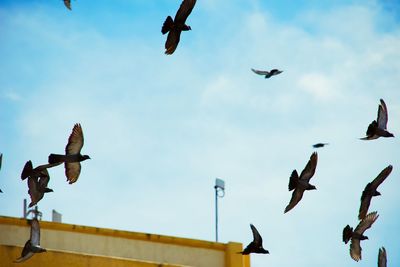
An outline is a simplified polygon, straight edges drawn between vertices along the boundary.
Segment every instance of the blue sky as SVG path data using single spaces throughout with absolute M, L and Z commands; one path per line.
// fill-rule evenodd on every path
M 375 266 L 379 247 L 386 246 L 389 266 L 400 265 L 400 243 L 394 238 L 400 229 L 399 202 L 398 140 L 400 109 L 400 60 L 399 1 L 295 1 L 202 0 L 197 3 L 188 21 L 193 31 L 183 33 L 177 51 L 171 56 L 164 55 L 165 37 L 159 32 L 166 15 L 174 15 L 181 1 L 144 0 L 85 1 L 72 1 L 72 12 L 65 9 L 61 1 L 12 1 L 0 2 L 0 150 L 4 155 L 0 179 L 1 196 L 0 215 L 22 216 L 22 199 L 28 197 L 26 184 L 18 178 L 27 159 L 35 165 L 46 163 L 49 153 L 62 153 L 74 123 L 81 122 L 85 137 L 83 152 L 93 158 L 83 163 L 81 176 L 75 184 L 67 185 L 62 167 L 52 169 L 50 186 L 55 192 L 47 195 L 38 205 L 46 220 L 50 220 L 52 208 L 63 213 L 63 222 L 209 240 L 214 240 L 214 209 L 213 186 L 216 176 L 226 181 L 226 195 L 220 202 L 220 238 L 222 242 L 237 241 L 247 245 L 251 240 L 250 223 L 254 224 L 263 236 L 266 247 L 272 254 L 251 256 L 252 266 L 292 266 L 295 260 L 299 266 L 356 266 L 341 239 L 341 232 L 346 223 L 356 227 L 360 195 L 366 184 L 390 163 L 394 166 L 393 172 L 381 187 L 382 196 L 373 200 L 370 210 L 377 210 L 381 216 L 367 234 L 371 239 L 363 242 L 363 259 L 359 266 Z M 329 146 L 320 150 L 316 174 L 312 181 L 318 191 L 307 192 L 300 203 L 286 215 L 282 212 L 292 196 L 286 189 L 292 169 L 302 170 L 313 151 L 311 145 L 317 142 L 330 142 Z M 380 97 L 385 100 L 389 110 L 388 128 L 397 138 L 363 142 L 357 139 L 363 137 L 369 123 L 375 119 Z M 276 68 L 284 70 L 282 74 L 267 80 L 252 73 L 249 68 L 267 69 Z

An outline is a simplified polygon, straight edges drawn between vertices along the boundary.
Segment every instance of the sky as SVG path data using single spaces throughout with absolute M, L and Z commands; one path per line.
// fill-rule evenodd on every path
M 376 266 L 378 249 L 384 245 L 388 255 L 388 266 L 400 266 L 400 244 L 397 239 L 400 227 L 399 163 L 400 103 L 400 0 L 326 1 L 199 0 L 187 21 L 193 30 L 183 33 L 177 50 L 170 57 L 164 54 L 165 37 L 161 33 L 162 23 L 168 15 L 174 15 L 181 1 L 155 0 L 72 1 L 72 11 L 68 11 L 61 1 L 33 0 L 1 0 L 0 6 L 0 153 L 4 153 L 0 179 L 0 215 L 21 217 L 23 199 L 28 198 L 26 182 L 19 179 L 25 161 L 32 160 L 34 166 L 46 163 L 49 153 L 63 153 L 74 123 L 81 123 L 86 140 L 82 152 L 92 158 L 82 163 L 82 171 L 77 183 L 67 184 L 62 166 L 50 169 L 52 193 L 47 194 L 38 204 L 44 220 L 51 220 L 52 208 L 61 213 L 63 222 L 69 223 L 214 241 L 214 183 L 217 176 L 226 182 L 226 197 L 219 199 L 219 242 L 237 241 L 247 245 L 252 239 L 249 223 L 253 223 L 263 237 L 265 247 L 271 255 L 251 255 L 252 267 L 271 266 Z M 381 196 L 372 200 L 370 211 L 378 211 L 380 217 L 366 234 L 370 239 L 362 242 L 362 261 L 358 264 L 349 257 L 349 246 L 342 243 L 342 229 L 348 224 L 355 228 L 362 190 L 384 167 L 393 165 L 393 172 L 380 187 Z M 301 172 L 313 151 L 312 143 L 327 142 L 328 146 L 318 150 L 318 163 L 315 175 L 311 180 L 318 190 L 306 192 L 301 202 L 287 214 L 282 213 L 292 196 L 287 187 L 293 169 Z M 369 123 L 376 118 L 380 98 L 385 99 L 389 112 L 388 128 L 396 137 L 361 142 Z M 251 68 L 268 70 L 275 68 L 283 70 L 282 74 L 266 79 L 251 72 Z

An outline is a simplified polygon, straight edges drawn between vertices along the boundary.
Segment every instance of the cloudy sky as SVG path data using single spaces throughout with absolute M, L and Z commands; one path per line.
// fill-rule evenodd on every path
M 367 183 L 389 164 L 394 166 L 393 172 L 379 189 L 383 196 L 374 199 L 369 210 L 379 211 L 380 217 L 367 234 L 369 240 L 362 242 L 363 259 L 357 266 L 375 266 L 379 247 L 386 246 L 389 266 L 400 266 L 400 242 L 395 237 L 399 235 L 400 215 L 399 138 L 360 141 L 370 122 L 375 119 L 380 97 L 385 100 L 389 110 L 388 129 L 397 136 L 400 132 L 400 2 L 396 0 L 377 1 L 199 0 L 187 22 L 193 31 L 183 33 L 177 51 L 171 56 L 164 55 L 165 36 L 159 31 L 166 16 L 175 14 L 181 1 L 155 0 L 72 1 L 73 12 L 68 11 L 61 1 L 35 0 L 2 0 L 0 4 L 0 151 L 4 154 L 0 180 L 1 215 L 21 217 L 23 199 L 28 197 L 26 183 L 19 179 L 22 168 L 28 159 L 35 165 L 46 163 L 49 153 L 62 153 L 74 123 L 81 122 L 85 137 L 84 154 L 89 154 L 92 159 L 84 162 L 79 180 L 73 185 L 67 184 L 62 166 L 50 170 L 52 192 L 38 204 L 46 220 L 51 220 L 51 210 L 55 209 L 63 214 L 63 222 L 208 240 L 214 240 L 214 180 L 219 177 L 226 181 L 226 196 L 220 200 L 220 242 L 237 241 L 247 245 L 252 239 L 249 223 L 253 223 L 263 236 L 265 246 L 272 254 L 251 256 L 252 266 L 356 266 L 341 238 L 342 229 L 347 224 L 356 227 L 360 195 Z M 290 213 L 282 214 L 292 195 L 286 188 L 292 169 L 302 170 L 314 150 L 311 145 L 317 142 L 329 142 L 329 146 L 318 150 L 319 160 L 313 183 L 318 190 L 305 193 L 302 201 Z M 251 72 L 250 68 L 263 69 L 280 68 L 283 73 L 268 80 Z

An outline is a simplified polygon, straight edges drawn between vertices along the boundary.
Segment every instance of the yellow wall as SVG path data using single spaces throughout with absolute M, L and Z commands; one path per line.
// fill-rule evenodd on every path
M 67 266 L 93 266 L 90 264 L 99 264 L 94 266 L 141 266 L 146 267 L 159 266 L 159 264 L 173 264 L 161 266 L 226 267 L 250 267 L 249 257 L 237 254 L 242 248 L 242 244 L 231 242 L 226 244 L 182 238 L 114 230 L 57 223 L 40 221 L 41 231 L 41 245 L 50 251 L 46 253 L 36 255 L 28 261 L 32 266 L 64 266 L 56 263 L 64 257 L 74 262 L 79 260 L 79 264 L 71 263 Z M 0 217 L 0 266 L 3 266 L 3 258 L 6 258 L 6 262 L 10 262 L 10 254 L 13 260 L 19 256 L 21 248 L 29 237 L 30 229 L 27 220 L 7 217 Z M 11 262 L 9 266 L 15 266 Z

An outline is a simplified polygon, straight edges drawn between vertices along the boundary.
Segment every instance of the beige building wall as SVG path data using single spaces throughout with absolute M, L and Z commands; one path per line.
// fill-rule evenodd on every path
M 110 262 L 121 264 L 115 266 L 152 266 L 148 264 L 168 266 L 218 267 L 250 267 L 249 257 L 236 253 L 242 250 L 242 244 L 231 242 L 226 244 L 182 238 L 114 230 L 41 221 L 41 245 L 50 251 L 36 256 L 28 261 L 32 264 L 36 261 L 52 259 L 52 266 L 63 266 L 55 263 L 64 258 L 59 255 L 75 260 L 82 261 L 88 263 L 80 266 L 91 266 L 89 262 L 101 262 L 111 267 Z M 0 267 L 5 262 L 1 259 L 7 255 L 7 261 L 10 262 L 10 252 L 14 259 L 18 258 L 22 248 L 16 249 L 16 247 L 22 247 L 29 238 L 30 228 L 26 220 L 7 217 L 0 217 Z M 16 265 L 12 264 L 3 266 L 12 266 Z M 42 264 L 32 266 L 43 266 Z M 16 251 L 20 251 L 15 255 Z

